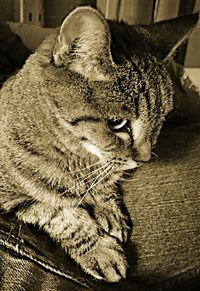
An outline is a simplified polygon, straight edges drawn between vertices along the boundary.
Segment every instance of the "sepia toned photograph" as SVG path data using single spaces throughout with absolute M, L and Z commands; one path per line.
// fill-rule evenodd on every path
M 200 0 L 0 0 L 0 291 L 180 291 L 200 291 Z

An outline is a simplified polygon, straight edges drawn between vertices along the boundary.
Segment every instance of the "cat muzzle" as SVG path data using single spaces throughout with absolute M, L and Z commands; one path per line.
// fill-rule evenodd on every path
M 133 158 L 135 161 L 146 162 L 150 160 L 151 158 L 151 148 L 149 144 L 146 144 L 141 146 L 137 149 L 134 148 L 133 151 Z

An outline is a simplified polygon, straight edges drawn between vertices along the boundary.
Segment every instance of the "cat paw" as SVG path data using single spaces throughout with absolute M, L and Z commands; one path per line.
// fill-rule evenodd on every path
M 122 214 L 119 210 L 114 212 L 114 211 L 109 209 L 105 209 L 102 211 L 97 211 L 95 215 L 97 222 L 105 232 L 114 237 L 118 239 L 121 243 L 125 243 L 128 239 L 130 231 L 130 226 L 128 225 L 129 219 L 126 215 Z
M 108 282 L 117 282 L 123 278 L 125 278 L 128 265 L 125 256 L 124 252 L 122 248 L 118 243 L 115 238 L 114 238 L 107 235 L 100 237 L 94 249 L 82 255 L 75 259 L 80 265 L 86 273 L 87 273 L 98 279 L 107 281 Z

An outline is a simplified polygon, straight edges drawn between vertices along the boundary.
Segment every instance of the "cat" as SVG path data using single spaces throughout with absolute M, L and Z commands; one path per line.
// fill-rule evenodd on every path
M 85 272 L 98 279 L 110 282 L 116 282 L 125 277 L 128 266 L 124 249 L 130 230 L 128 215 L 124 214 L 122 198 L 118 190 L 117 183 L 127 170 L 134 170 L 140 162 L 151 159 L 151 150 L 155 145 L 165 118 L 174 107 L 174 84 L 168 70 L 168 64 L 177 48 L 186 38 L 198 19 L 193 17 L 155 24 L 151 26 L 133 26 L 106 20 L 97 10 L 89 7 L 79 7 L 70 13 L 64 20 L 58 32 L 48 37 L 28 59 L 22 69 L 5 83 L 1 91 L 0 128 L 0 207 L 5 212 L 14 211 L 17 218 L 25 223 L 37 225 L 42 229 L 64 249 Z M 179 35 L 174 31 L 177 27 Z

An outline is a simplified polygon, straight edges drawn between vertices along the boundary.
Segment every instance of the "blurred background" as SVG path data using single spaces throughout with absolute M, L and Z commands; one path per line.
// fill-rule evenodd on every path
M 119 21 L 123 20 L 125 22 L 129 24 L 147 24 L 177 17 L 186 14 L 196 12 L 200 10 L 200 0 L 0 0 L 0 19 L 6 21 L 19 22 L 31 24 L 38 26 L 50 27 L 53 28 L 59 26 L 63 18 L 67 14 L 77 6 L 88 5 L 96 7 L 104 14 L 107 19 L 111 19 Z M 199 23 L 199 27 L 192 35 L 188 43 L 181 50 L 177 57 L 179 62 L 185 65 L 185 67 L 200 67 L 200 21 Z

